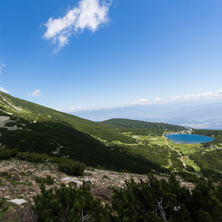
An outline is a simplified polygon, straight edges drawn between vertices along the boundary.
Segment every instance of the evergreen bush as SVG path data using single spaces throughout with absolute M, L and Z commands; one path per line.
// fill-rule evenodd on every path
M 12 174 L 9 172 L 4 171 L 0 172 L 0 177 L 7 178 L 7 179 L 11 178 Z
M 67 159 L 62 159 L 59 164 L 59 170 L 68 174 L 68 175 L 81 176 L 84 174 L 84 169 L 85 171 L 86 166 L 85 164 L 78 161 L 74 161 Z
M 178 174 L 187 182 L 198 183 L 199 179 L 195 174 L 187 173 L 189 172 L 182 172 Z
M 38 177 L 37 176 L 35 180 L 37 184 L 38 183 L 49 185 L 53 185 L 54 183 L 54 178 L 53 178 L 49 175 L 48 174 L 46 178 Z
M 12 149 L 4 148 L 0 147 L 0 159 L 3 160 L 7 160 L 15 156 L 17 152 L 17 150 L 16 149 Z
M 78 189 L 71 187 L 66 187 L 64 185 L 59 188 L 54 188 L 46 190 L 44 186 L 41 186 L 41 194 L 34 197 L 34 202 L 33 211 L 36 215 L 37 221 L 46 222 L 62 222 L 60 221 L 69 222 L 67 221 L 74 222 L 86 221 L 107 222 L 111 221 L 110 220 L 109 206 L 103 206 L 100 200 L 94 198 L 88 186 L 83 186 Z
M 32 152 L 34 153 L 24 152 L 19 152 L 17 155 L 17 157 L 18 159 L 34 163 L 43 163 L 47 160 L 48 156 L 49 155 L 36 153 Z
M 8 206 L 6 206 L 6 199 L 5 198 L 1 198 L 0 201 L 0 213 L 3 213 L 7 211 L 8 210 Z
M 215 186 L 211 181 L 204 178 L 199 179 L 196 187 L 191 193 L 188 188 L 181 187 L 175 177 L 176 176 L 170 176 L 169 180 L 158 180 L 151 175 L 147 181 L 140 181 L 140 183 L 135 183 L 132 179 L 130 182 L 126 182 L 124 188 L 118 190 L 114 190 L 114 194 L 112 200 L 112 208 L 117 221 L 139 221 L 159 222 L 166 221 L 175 222 L 179 221 L 184 222 L 218 222 L 222 221 L 222 186 L 220 185 Z

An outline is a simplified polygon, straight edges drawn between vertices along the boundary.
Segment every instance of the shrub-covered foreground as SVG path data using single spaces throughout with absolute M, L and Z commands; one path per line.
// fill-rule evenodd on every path
M 41 194 L 34 197 L 34 201 L 35 205 L 34 204 L 33 210 L 35 215 L 32 219 L 36 221 L 58 222 L 63 221 L 77 222 L 84 221 L 102 221 L 106 222 L 111 220 L 110 210 L 109 212 L 108 206 L 103 206 L 100 200 L 94 198 L 88 186 L 83 186 L 79 189 L 75 189 L 71 187 L 67 187 L 63 186 L 61 188 L 57 188 L 46 190 L 43 185 L 41 188 Z
M 168 182 L 164 179 L 160 180 L 151 175 L 147 181 L 141 181 L 137 183 L 132 180 L 125 183 L 125 187 L 120 189 L 114 189 L 111 206 L 102 205 L 100 201 L 94 198 L 91 193 L 89 187 L 83 186 L 79 189 L 64 186 L 57 188 L 46 190 L 43 186 L 40 194 L 34 197 L 34 201 L 33 212 L 37 221 L 71 221 L 107 221 L 105 222 L 114 221 L 133 222 L 137 221 L 146 222 L 163 222 L 167 221 L 172 222 L 218 222 L 222 221 L 222 184 L 214 185 L 211 181 L 204 178 L 200 178 L 195 188 L 192 192 L 186 187 L 181 187 L 174 175 L 170 176 Z
M 169 181 L 163 180 L 159 180 L 152 176 L 149 176 L 149 182 L 140 181 L 142 182 L 136 184 L 133 180 L 130 182 L 126 182 L 124 189 L 116 190 L 114 192 L 112 203 L 113 210 L 121 221 L 181 221 L 188 222 L 195 221 L 216 222 L 222 221 L 222 186 L 220 185 L 216 187 L 211 181 L 204 178 L 199 179 L 198 183 L 194 190 L 191 192 L 186 187 L 180 187 L 179 183 L 175 178 L 175 176 L 170 176 Z

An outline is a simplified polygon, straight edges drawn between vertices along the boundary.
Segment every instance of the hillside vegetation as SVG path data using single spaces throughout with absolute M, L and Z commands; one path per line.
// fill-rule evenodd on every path
M 222 174 L 222 130 L 193 130 L 193 133 L 196 134 L 208 136 L 216 138 L 211 142 L 202 144 L 199 150 L 192 155 L 192 157 L 198 164 L 202 169 L 203 174 L 208 177 L 211 176 L 215 176 L 219 178 L 221 178 Z
M 221 183 L 214 184 L 211 180 L 206 180 L 204 177 L 196 178 L 196 183 L 186 183 L 177 177 L 171 175 L 167 178 L 151 174 L 148 176 L 125 173 L 117 173 L 109 171 L 95 169 L 87 169 L 83 175 L 77 177 L 75 176 L 68 177 L 66 173 L 58 171 L 58 166 L 50 162 L 40 163 L 39 164 L 19 160 L 13 159 L 0 162 L 1 167 L 0 172 L 0 212 L 0 221 L 11 222 L 23 221 L 26 222 L 34 221 L 38 222 L 59 221 L 93 221 L 98 222 L 134 221 L 165 222 L 170 221 L 175 222 L 179 221 L 194 222 L 212 221 L 219 222 L 222 218 L 222 201 L 221 197 L 222 191 L 222 187 Z
M 110 126 L 122 133 L 136 139 L 138 144 L 128 144 L 128 150 L 132 153 L 141 155 L 150 160 L 153 160 L 165 169 L 171 171 L 180 173 L 183 176 L 192 180 L 191 174 L 202 175 L 206 177 L 221 178 L 222 172 L 222 130 L 193 130 L 192 133 L 214 137 L 215 139 L 213 142 L 200 144 L 176 144 L 164 137 L 165 133 L 176 132 L 182 132 L 187 129 L 185 127 L 161 123 L 154 123 L 125 119 L 113 119 L 104 121 L 100 124 Z M 121 144 L 122 146 L 126 146 L 126 144 Z
M 135 141 L 134 140 L 123 135 L 118 133 L 114 130 L 109 127 L 103 126 L 98 123 L 84 119 L 80 118 L 76 116 L 61 112 L 42 106 L 23 100 L 13 97 L 5 93 L 0 92 L 0 108 L 2 111 L 14 114 L 14 116 L 22 118 L 22 119 L 34 122 L 52 122 L 61 123 L 69 126 L 83 133 L 86 133 L 97 138 L 101 138 L 107 141 L 119 140 L 123 142 L 131 143 Z
M 70 157 L 72 159 L 81 161 L 90 166 L 97 167 L 101 167 L 115 170 L 128 171 L 142 173 L 146 173 L 154 169 L 158 171 L 162 171 L 161 166 L 153 161 L 147 159 L 140 155 L 131 154 L 128 150 L 123 147 L 119 147 L 114 144 L 110 146 L 106 144 L 116 141 L 123 143 L 132 144 L 136 143 L 135 139 L 120 133 L 111 127 L 83 119 L 29 102 L 15 98 L 0 91 L 0 136 L 0 144 L 9 148 L 17 148 L 21 151 L 25 151 L 42 153 L 46 153 L 50 155 Z
M 101 122 L 103 124 L 113 126 L 117 128 L 128 128 L 132 129 L 136 128 L 137 129 L 157 129 L 165 131 L 167 130 L 170 131 L 181 131 L 186 129 L 185 127 L 181 126 L 164 123 L 150 122 L 134 120 L 117 118 L 116 119 L 112 119 Z
M 183 132 L 186 128 L 174 125 L 162 123 L 152 123 L 148 122 L 124 119 L 113 119 L 98 123 L 84 119 L 22 100 L 13 97 L 7 94 L 0 92 L 0 142 L 3 147 L 7 147 L 11 149 L 17 148 L 21 152 L 27 152 L 45 153 L 48 155 L 58 157 L 67 157 L 73 160 L 83 162 L 88 166 L 119 171 L 127 171 L 137 173 L 148 173 L 153 170 L 159 173 L 166 173 L 173 172 L 178 173 L 187 178 L 192 180 L 193 174 L 220 178 L 222 174 L 221 149 L 222 145 L 221 141 L 222 132 L 217 130 L 213 131 L 196 130 L 192 131 L 199 134 L 212 136 L 216 138 L 212 143 L 198 144 L 176 144 L 166 139 L 164 135 L 170 132 Z
M 216 139 L 212 143 L 198 144 L 176 144 L 166 139 L 165 134 L 171 132 L 183 132 L 186 128 L 179 126 L 161 123 L 153 123 L 123 119 L 114 119 L 98 123 L 93 122 L 22 100 L 0 92 L 0 184 L 1 188 L 0 194 L 0 220 L 7 221 L 63 221 L 151 221 L 155 222 L 172 221 L 221 221 L 222 217 L 221 210 L 221 195 L 222 191 L 220 178 L 222 174 L 221 150 L 222 144 L 222 131 L 193 130 L 193 133 L 212 136 Z M 25 201 L 19 208 L 12 201 L 20 198 Z M 146 175 L 139 175 L 114 171 L 127 171 Z M 102 170 L 97 168 L 105 168 L 113 171 Z M 200 176 L 202 175 L 213 179 L 211 180 Z M 152 171 L 149 177 L 145 176 Z

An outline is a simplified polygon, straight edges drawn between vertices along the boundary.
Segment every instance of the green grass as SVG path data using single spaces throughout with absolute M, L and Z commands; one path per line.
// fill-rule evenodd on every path
M 165 139 L 163 136 L 155 135 L 157 136 L 151 135 L 138 135 L 128 132 L 124 132 L 125 135 L 133 137 L 136 137 L 137 144 L 132 145 L 128 145 L 130 153 L 141 155 L 150 160 L 154 159 L 159 164 L 164 168 L 168 169 L 174 172 L 181 172 L 186 170 L 181 164 L 180 158 L 179 154 L 174 151 L 174 149 L 180 153 L 183 157 L 183 160 L 187 166 L 191 166 L 194 170 L 194 173 L 199 174 L 201 173 L 201 169 L 204 169 L 200 162 L 201 154 L 197 152 L 203 151 L 206 152 L 212 151 L 212 148 L 206 147 L 208 148 L 203 148 L 202 144 L 176 144 L 169 140 L 168 141 L 169 147 L 168 147 Z M 218 144 L 213 146 L 218 149 L 222 149 Z M 211 169 L 214 167 L 212 166 L 217 164 L 214 163 L 210 163 Z M 163 148 L 165 149 L 163 153 Z
M 187 166 L 188 165 L 193 167 L 195 171 L 199 173 L 201 170 L 199 166 L 194 162 L 195 161 L 189 158 L 191 157 L 186 156 L 188 157 L 186 157 L 183 159 Z
M 169 145 L 173 147 L 183 154 L 183 155 L 187 155 L 192 154 L 196 152 L 200 149 L 200 144 L 176 144 L 169 140 L 168 141 Z
M 211 143 L 201 144 L 176 144 L 169 140 L 168 141 L 169 145 L 173 147 L 177 150 L 183 155 L 184 159 L 183 159 L 186 164 L 193 167 L 195 171 L 197 174 L 201 173 L 205 176 L 210 177 L 208 176 L 215 177 L 221 177 L 222 175 L 222 160 L 221 162 L 222 154 L 222 147 L 220 143 L 214 143 L 216 142 Z M 207 131 L 208 136 L 211 131 Z M 215 131 L 212 131 L 212 133 L 215 133 Z M 220 135 L 220 132 L 218 132 L 218 135 Z M 205 131 L 201 131 L 199 132 L 203 132 Z

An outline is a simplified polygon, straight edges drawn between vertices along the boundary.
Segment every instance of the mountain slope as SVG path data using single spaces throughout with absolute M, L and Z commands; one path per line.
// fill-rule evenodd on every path
M 43 153 L 44 152 L 51 155 L 68 156 L 73 159 L 82 161 L 91 166 L 99 166 L 116 170 L 124 170 L 141 173 L 149 172 L 152 168 L 161 171 L 159 165 L 138 155 L 133 155 L 127 152 L 126 148 L 112 147 L 105 145 L 107 142 L 111 142 L 115 140 L 130 144 L 135 142 L 134 138 L 126 136 L 120 133 L 112 127 L 103 125 L 64 113 L 29 102 L 15 98 L 7 94 L 0 92 L 0 143 L 10 148 L 17 148 L 22 151 L 26 151 Z
M 112 119 L 101 122 L 104 125 L 109 125 L 114 127 L 127 128 L 136 128 L 151 129 L 168 130 L 178 131 L 185 130 L 186 128 L 181 126 L 173 125 L 164 123 L 150 122 L 134 120 L 117 118 L 116 119 Z
M 123 142 L 136 142 L 133 140 L 125 136 L 120 134 L 111 128 L 106 126 L 102 126 L 98 123 L 84 119 L 68 114 L 61 112 L 42 106 L 13 97 L 5 93 L 0 92 L 0 107 L 2 111 L 9 114 L 13 114 L 25 120 L 36 122 L 42 122 L 46 121 L 64 123 L 62 124 L 68 125 L 77 130 L 81 132 L 86 133 L 96 138 L 101 138 L 107 141 L 119 140 Z
M 74 112 L 73 114 L 83 118 L 85 118 L 96 121 L 103 121 L 107 119 L 116 118 L 120 118 L 133 119 L 145 121 L 156 122 L 161 122 L 173 124 L 177 125 L 188 126 L 193 128 L 214 129 L 222 129 L 222 111 L 221 113 L 222 104 L 220 100 L 218 100 L 213 102 L 209 103 L 202 101 L 201 100 L 199 104 L 197 101 L 192 101 L 176 102 L 159 104 L 141 105 L 135 105 L 123 107 L 116 108 L 112 108 L 93 110 L 89 110 Z

